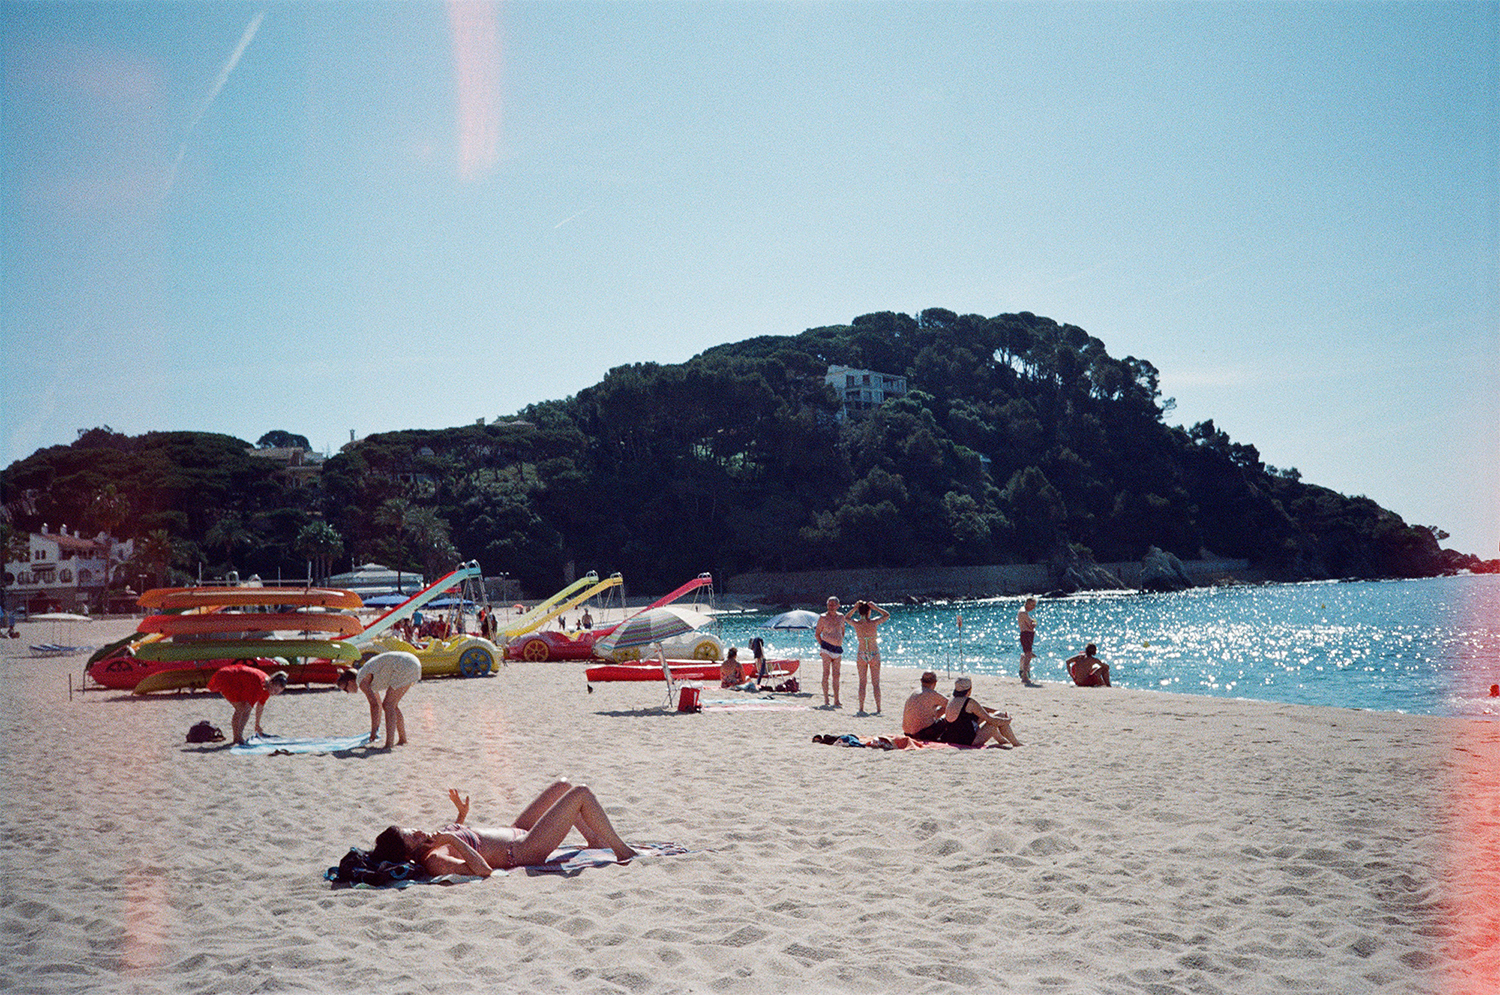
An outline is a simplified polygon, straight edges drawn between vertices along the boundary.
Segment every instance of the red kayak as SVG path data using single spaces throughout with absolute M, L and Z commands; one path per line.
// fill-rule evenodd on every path
M 635 681 L 664 681 L 660 663 L 652 663 L 606 664 L 585 669 L 586 679 L 590 682 Z M 716 661 L 667 661 L 674 680 L 715 681 L 720 679 L 720 663 Z M 801 660 L 794 659 L 767 660 L 770 672 L 778 678 L 797 672 Z M 742 666 L 743 679 L 748 680 L 754 677 L 756 671 L 754 662 L 744 662 Z
M 273 658 L 259 658 L 247 660 L 219 659 L 190 664 L 178 662 L 150 662 L 122 653 L 92 663 L 87 669 L 88 677 L 103 687 L 119 690 L 133 691 L 143 679 L 156 673 L 196 667 L 200 669 L 215 669 L 235 663 L 247 662 L 268 672 L 286 670 L 291 684 L 333 683 L 345 665 L 325 660 L 313 660 L 303 663 L 288 664 Z

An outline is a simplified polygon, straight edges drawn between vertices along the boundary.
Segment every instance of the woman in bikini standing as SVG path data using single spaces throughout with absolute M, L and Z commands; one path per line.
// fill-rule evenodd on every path
M 419 863 L 430 875 L 467 874 L 489 877 L 495 869 L 541 865 L 573 828 L 579 830 L 591 848 L 609 848 L 622 863 L 637 854 L 618 834 L 590 788 L 561 779 L 542 792 L 507 828 L 482 828 L 465 825 L 470 800 L 451 788 L 448 793 L 457 810 L 457 819 L 434 833 L 391 825 L 377 837 L 371 857 L 381 861 Z
M 876 631 L 879 624 L 890 617 L 888 612 L 868 600 L 860 600 L 845 618 L 853 628 L 857 638 L 857 668 L 859 680 L 859 713 L 864 714 L 867 676 L 872 686 L 876 715 L 881 713 L 880 672 L 880 661 Z

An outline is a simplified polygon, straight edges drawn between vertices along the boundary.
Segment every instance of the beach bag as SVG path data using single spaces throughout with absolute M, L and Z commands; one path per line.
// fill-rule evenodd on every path
M 404 881 L 425 878 L 426 874 L 418 864 L 410 862 L 375 861 L 369 852 L 352 846 L 338 866 L 329 868 L 325 873 L 325 879 L 335 883 L 362 884 L 374 887 L 385 887 Z
M 700 687 L 682 687 L 680 691 L 677 712 L 701 712 L 702 708 L 700 701 Z
M 225 737 L 221 730 L 210 724 L 207 720 L 203 720 L 190 727 L 186 736 L 186 743 L 206 743 L 223 741 Z

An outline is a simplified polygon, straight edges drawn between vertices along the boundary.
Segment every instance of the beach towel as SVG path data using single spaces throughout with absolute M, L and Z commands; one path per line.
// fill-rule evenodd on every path
M 609 848 L 588 848 L 580 846 L 566 846 L 554 850 L 545 864 L 512 869 L 525 870 L 529 875 L 548 874 L 559 874 L 571 877 L 590 867 L 599 867 L 619 863 Z M 643 857 L 660 857 L 686 854 L 690 851 L 674 843 L 666 842 L 653 842 L 635 843 L 628 843 L 639 855 L 631 861 Z
M 351 736 L 294 739 L 275 736 L 258 736 L 250 738 L 247 743 L 233 746 L 230 753 L 246 756 L 260 756 L 294 754 L 326 754 L 352 751 L 369 745 L 368 733 Z
M 718 699 L 709 699 L 699 700 L 702 711 L 777 711 L 810 710 L 810 705 L 786 701 L 785 699 L 766 698 Z
M 1009 749 L 998 744 L 988 743 L 978 747 L 968 744 L 955 744 L 943 742 L 917 740 L 906 736 L 861 738 L 852 734 L 841 735 L 819 735 L 813 737 L 813 741 L 827 745 L 836 745 L 848 747 L 860 747 L 887 750 L 935 749 L 946 750 L 969 750 L 995 748 L 1000 749 Z
M 505 870 L 496 868 L 492 876 L 502 876 L 514 871 L 525 870 L 529 875 L 554 874 L 572 877 L 591 867 L 601 867 L 618 863 L 611 849 L 577 846 L 563 846 L 553 851 L 545 864 Z M 472 875 L 445 875 L 434 877 L 419 875 L 396 879 L 382 877 L 379 883 L 372 883 L 373 877 L 364 881 L 350 882 L 347 874 L 341 874 L 341 867 L 330 867 L 323 876 L 336 888 L 405 888 L 415 884 L 453 884 L 485 880 L 481 877 Z M 662 857 L 691 853 L 685 848 L 671 842 L 645 842 L 628 844 L 639 853 L 631 862 L 644 857 Z M 350 853 L 364 853 L 354 847 Z

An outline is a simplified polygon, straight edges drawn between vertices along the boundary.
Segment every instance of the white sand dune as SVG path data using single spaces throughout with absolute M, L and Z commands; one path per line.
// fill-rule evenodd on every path
M 0 660 L 0 990 L 7 992 L 629 992 L 1073 993 L 1492 992 L 1500 989 L 1497 917 L 1500 906 L 1500 726 L 1478 722 L 1054 685 L 1028 689 L 1013 680 L 978 677 L 975 697 L 1013 712 L 1021 750 L 887 752 L 816 745 L 815 733 L 895 734 L 913 671 L 887 672 L 883 717 L 812 708 L 800 711 L 666 712 L 661 684 L 585 685 L 582 664 L 511 664 L 493 679 L 425 681 L 406 696 L 410 746 L 343 756 L 245 756 L 183 743 L 187 727 L 203 717 L 228 730 L 228 705 L 207 693 L 139 699 L 114 691 L 67 697 L 82 658 Z M 321 872 L 389 823 L 432 826 L 449 818 L 448 786 L 473 795 L 472 823 L 505 822 L 557 774 L 593 786 L 626 839 L 680 842 L 695 852 L 558 876 L 515 872 L 476 883 L 379 891 L 330 889 Z M 267 706 L 267 731 L 305 737 L 357 733 L 368 721 L 363 699 L 323 688 L 290 692 Z M 89 633 L 99 644 L 129 624 L 106 621 Z

